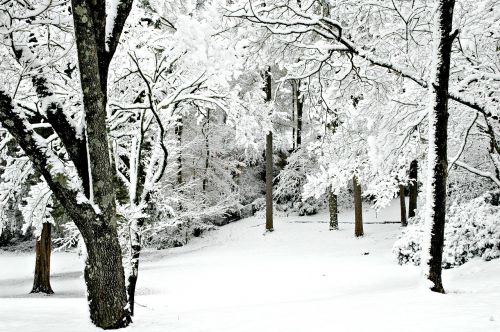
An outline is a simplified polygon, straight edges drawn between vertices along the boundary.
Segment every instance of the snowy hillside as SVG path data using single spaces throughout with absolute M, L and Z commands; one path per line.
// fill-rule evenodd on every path
M 396 265 L 391 248 L 400 231 L 399 224 L 380 224 L 398 219 L 398 206 L 394 204 L 376 216 L 373 210 L 365 210 L 365 235 L 362 239 L 353 237 L 352 210 L 340 214 L 340 232 L 329 232 L 326 213 L 310 217 L 280 217 L 275 220 L 275 232 L 263 235 L 264 218 L 252 217 L 223 227 L 194 240 L 185 247 L 145 253 L 141 262 L 135 319 L 129 330 L 149 332 L 178 331 L 237 332 L 241 331 L 298 332 L 343 331 L 450 331 L 457 332 L 500 331 L 500 279 L 491 277 L 500 275 L 500 261 L 485 262 L 476 260 L 454 269 L 443 271 L 448 294 L 444 295 L 431 292 L 423 285 L 419 267 Z M 89 321 L 81 263 L 74 253 L 54 253 L 52 260 L 52 284 L 55 294 L 50 296 L 28 294 L 32 283 L 33 255 L 1 252 L 0 257 L 0 331 L 34 332 L 39 331 L 99 331 Z

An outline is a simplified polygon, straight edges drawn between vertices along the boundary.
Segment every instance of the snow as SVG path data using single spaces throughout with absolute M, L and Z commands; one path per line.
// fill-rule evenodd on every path
M 112 35 L 118 11 L 118 7 L 120 3 L 121 0 L 107 0 L 106 3 L 106 17 L 105 34 L 106 38 L 105 45 L 106 51 L 109 52 L 109 45 L 110 39 Z
M 458 268 L 443 271 L 444 285 L 449 293 L 445 295 L 434 293 L 422 286 L 423 275 L 418 267 L 397 265 L 390 249 L 400 232 L 399 224 L 381 224 L 385 221 L 397 221 L 399 214 L 397 200 L 377 215 L 374 210 L 365 207 L 365 237 L 356 240 L 353 235 L 353 210 L 339 214 L 340 231 L 328 231 L 328 215 L 324 213 L 314 216 L 275 216 L 275 232 L 264 234 L 264 217 L 256 216 L 228 225 L 194 240 L 184 247 L 158 251 L 148 251 L 142 257 L 139 274 L 136 314 L 130 331 L 212 331 L 216 332 L 257 331 L 415 331 L 457 332 L 500 331 L 500 261 L 485 262 L 474 260 Z M 52 287 L 57 294 L 51 296 L 29 295 L 35 257 L 31 254 L 16 254 L 0 252 L 0 264 L 3 268 L 0 277 L 0 331 L 67 331 L 70 325 L 74 331 L 100 331 L 89 322 L 81 262 L 75 253 L 53 253 Z

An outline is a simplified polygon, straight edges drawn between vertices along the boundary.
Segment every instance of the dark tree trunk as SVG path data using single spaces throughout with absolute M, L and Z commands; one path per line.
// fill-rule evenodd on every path
M 295 80 L 291 80 L 292 90 L 292 151 L 296 151 L 296 132 L 295 119 L 297 100 L 297 85 Z
M 272 152 L 273 144 L 272 131 L 266 135 L 266 230 L 273 231 L 273 196 L 272 192 L 273 186 L 273 157 Z
M 271 131 L 266 136 L 266 151 L 265 155 L 266 163 L 266 216 L 266 231 L 273 231 L 273 192 L 272 194 L 273 186 L 273 136 Z M 271 76 L 270 67 L 267 67 L 264 75 L 265 85 L 264 90 L 266 94 L 266 101 L 269 102 L 271 101 Z
M 328 194 L 329 210 L 329 215 L 330 219 L 329 224 L 329 229 L 332 230 L 338 230 L 338 210 L 337 199 L 337 195 L 333 193 L 331 189 L 330 189 Z
M 209 167 L 210 151 L 209 139 L 210 121 L 210 111 L 211 110 L 207 109 L 207 119 L 202 129 L 205 141 L 205 172 L 202 184 L 202 188 L 203 192 L 205 192 L 207 188 L 208 182 L 208 171 Z
M 406 211 L 405 192 L 405 186 L 400 184 L 399 187 L 400 207 L 401 222 L 401 226 L 406 227 L 407 225 L 407 215 Z
M 42 230 L 40 237 L 36 242 L 36 258 L 34 278 L 33 287 L 30 293 L 41 293 L 52 294 L 54 293 L 51 287 L 50 280 L 50 269 L 51 247 L 51 223 L 43 223 Z
M 182 144 L 183 121 L 181 117 L 178 124 L 176 125 L 174 130 L 177 137 L 179 151 L 177 157 L 177 182 L 180 186 L 181 185 L 183 181 L 182 176 L 182 154 L 181 150 Z
M 113 329 L 125 327 L 130 323 L 130 313 L 127 307 L 127 295 L 125 291 L 125 281 L 121 250 L 115 225 L 103 224 L 93 226 L 89 233 L 83 236 L 87 251 L 87 259 L 84 273 L 91 320 L 104 329 Z
M 130 312 L 132 316 L 134 315 L 135 301 L 135 292 L 138 278 L 140 255 L 142 247 L 141 230 L 145 219 L 133 220 L 131 227 L 135 230 L 131 234 L 131 243 L 130 250 L 131 248 L 130 261 L 130 269 L 129 274 L 127 280 L 127 291 L 129 307 Z
M 363 228 L 362 209 L 361 185 L 358 182 L 357 176 L 353 176 L 353 192 L 354 196 L 355 218 L 355 236 L 358 237 L 365 235 L 364 234 Z
M 297 127 L 296 140 L 297 138 L 296 144 L 296 148 L 300 148 L 302 140 L 302 128 L 303 108 L 303 99 L 304 99 L 300 92 L 300 81 L 297 81 Z
M 455 34 L 451 34 L 455 0 L 440 0 L 437 7 L 436 15 L 436 23 L 438 48 L 433 51 L 434 60 L 430 88 L 432 92 L 430 102 L 433 107 L 430 111 L 429 117 L 430 123 L 429 158 L 429 163 L 433 169 L 429 175 L 431 180 L 430 185 L 431 199 L 429 207 L 430 220 L 426 220 L 430 225 L 430 243 L 428 267 L 428 278 L 433 284 L 432 291 L 444 293 L 441 274 L 442 270 L 442 256 L 444 241 L 444 236 L 447 187 L 447 170 L 448 166 L 447 155 L 448 96 L 448 91 L 450 67 L 451 47 Z
M 409 178 L 410 176 L 409 191 L 409 206 L 408 217 L 411 218 L 415 216 L 416 211 L 417 207 L 418 187 L 418 162 L 417 160 L 413 160 L 410 165 Z
M 294 122 L 293 131 L 293 150 L 300 148 L 302 140 L 302 128 L 303 106 L 303 96 L 300 95 L 300 80 L 293 80 L 292 83 L 293 105 L 292 121 Z M 295 128 L 295 111 L 297 115 L 297 122 Z

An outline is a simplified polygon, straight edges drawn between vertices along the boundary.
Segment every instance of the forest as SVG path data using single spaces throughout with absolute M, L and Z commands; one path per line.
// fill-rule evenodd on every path
M 298 331 L 500 331 L 500 138 L 500 31 L 500 0 L 0 0 L 0 331 L 93 331 L 124 328 L 136 331 Z

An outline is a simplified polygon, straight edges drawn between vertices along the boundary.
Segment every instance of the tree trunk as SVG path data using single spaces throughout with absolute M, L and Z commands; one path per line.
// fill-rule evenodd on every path
M 357 176 L 353 176 L 353 191 L 354 195 L 355 215 L 355 237 L 359 237 L 364 235 L 363 227 L 362 212 L 362 203 L 361 190 L 361 186 L 358 182 Z
M 51 223 L 43 223 L 42 231 L 40 237 L 36 242 L 36 258 L 34 278 L 33 287 L 30 293 L 41 293 L 52 294 L 54 293 L 51 287 L 50 282 L 50 269 L 51 247 Z
M 406 227 L 407 225 L 407 215 L 406 211 L 405 192 L 405 186 L 400 184 L 399 187 L 400 207 L 401 222 L 401 226 Z
M 429 113 L 429 171 L 429 183 L 426 215 L 426 222 L 429 227 L 427 236 L 430 236 L 430 246 L 427 250 L 428 257 L 422 261 L 429 268 L 426 272 L 428 279 L 433 283 L 432 290 L 440 293 L 444 293 L 441 274 L 442 270 L 442 255 L 444 240 L 445 217 L 447 188 L 447 170 L 448 166 L 447 155 L 448 94 L 451 48 L 455 34 L 451 34 L 455 0 L 440 0 L 437 5 L 434 41 L 436 46 L 433 51 L 433 62 L 431 75 L 430 94 L 431 107 Z
M 139 265 L 141 249 L 141 234 L 140 230 L 143 224 L 143 219 L 134 219 L 131 225 L 132 230 L 130 242 L 131 242 L 130 249 L 131 250 L 130 257 L 130 269 L 129 274 L 127 280 L 127 289 L 129 308 L 130 312 L 132 316 L 134 315 L 135 299 L 135 294 L 136 286 L 138 278 Z
M 291 80 L 292 90 L 292 106 L 293 104 L 292 111 L 292 151 L 296 151 L 296 132 L 295 119 L 297 100 L 297 85 L 295 80 Z
M 203 192 L 206 192 L 208 184 L 208 172 L 209 168 L 210 152 L 209 138 L 210 124 L 210 111 L 211 110 L 207 109 L 207 119 L 203 127 L 202 128 L 202 132 L 204 136 L 205 144 L 205 168 L 204 177 L 202 183 L 202 188 Z M 206 132 L 205 130 L 206 127 Z
M 85 266 L 84 276 L 87 289 L 87 296 L 90 309 L 90 318 L 95 324 L 104 329 L 113 329 L 125 327 L 130 323 L 130 313 L 127 307 L 127 295 L 125 289 L 125 281 L 121 249 L 118 239 L 117 229 L 114 225 L 99 223 L 99 227 L 95 223 L 89 233 L 83 236 L 87 251 L 87 258 Z
M 266 136 L 266 151 L 265 155 L 266 163 L 266 231 L 273 231 L 273 192 L 272 194 L 273 186 L 273 135 L 271 130 Z M 270 102 L 272 97 L 271 94 L 271 71 L 270 67 L 267 67 L 264 75 L 265 85 L 264 90 L 266 94 L 265 102 Z
M 302 140 L 302 127 L 303 105 L 303 96 L 300 95 L 300 80 L 298 80 L 296 84 L 297 89 L 296 94 L 297 94 L 296 98 L 297 118 L 297 122 L 296 141 L 296 149 L 300 148 Z
M 409 178 L 410 176 L 409 191 L 409 206 L 408 217 L 411 218 L 415 216 L 416 211 L 417 207 L 418 185 L 418 162 L 417 160 L 413 160 L 410 165 Z
M 273 186 L 273 153 L 272 155 L 273 144 L 272 131 L 266 135 L 266 230 L 273 231 L 273 196 L 272 192 Z
M 331 189 L 330 189 L 328 194 L 329 210 L 329 215 L 330 219 L 329 224 L 329 229 L 332 230 L 338 230 L 338 212 L 337 199 L 337 195 L 333 193 Z
M 182 145 L 182 141 L 183 123 L 182 116 L 179 121 L 176 125 L 174 130 L 177 137 L 179 151 L 177 157 L 177 185 L 181 185 L 183 181 L 182 178 L 182 151 L 181 153 Z

